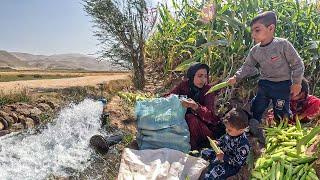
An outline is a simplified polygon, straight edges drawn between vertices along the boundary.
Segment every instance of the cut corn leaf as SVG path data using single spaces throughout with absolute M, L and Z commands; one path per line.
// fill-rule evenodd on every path
M 320 133 L 320 126 L 318 126 L 314 128 L 313 127 L 312 131 L 305 136 L 301 139 L 298 141 L 297 145 L 297 149 L 298 155 L 301 151 L 301 147 L 302 145 L 306 145 L 309 141 L 319 133 Z

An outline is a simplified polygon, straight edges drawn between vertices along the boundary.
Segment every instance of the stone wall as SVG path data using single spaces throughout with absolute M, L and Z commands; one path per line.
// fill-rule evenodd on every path
M 55 102 L 46 100 L 40 100 L 32 104 L 22 103 L 16 103 L 7 105 L 0 107 L 0 136 L 14 132 L 21 131 L 25 129 L 33 128 L 38 125 L 45 121 L 47 121 L 49 117 L 53 115 L 60 106 Z

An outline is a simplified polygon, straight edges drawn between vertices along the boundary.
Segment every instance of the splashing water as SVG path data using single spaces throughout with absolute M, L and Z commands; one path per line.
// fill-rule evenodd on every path
M 49 125 L 39 133 L 32 132 L 16 134 L 11 134 L 0 138 L 0 179 L 44 179 L 50 175 L 65 176 L 71 175 L 72 171 L 80 171 L 87 167 L 90 162 L 88 162 L 93 151 L 89 147 L 89 140 L 92 135 L 99 133 L 100 123 L 99 119 L 103 109 L 103 103 L 87 99 L 76 105 L 72 104 L 61 111 L 53 123 Z

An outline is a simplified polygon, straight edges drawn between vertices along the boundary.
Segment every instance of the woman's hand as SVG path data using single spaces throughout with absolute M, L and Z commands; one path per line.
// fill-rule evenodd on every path
M 184 106 L 186 108 L 190 108 L 194 110 L 195 112 L 199 107 L 199 106 L 193 99 L 189 98 L 187 99 L 185 99 L 181 100 L 182 106 Z

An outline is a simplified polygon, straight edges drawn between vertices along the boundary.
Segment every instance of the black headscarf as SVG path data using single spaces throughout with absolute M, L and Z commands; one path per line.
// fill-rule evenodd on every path
M 207 70 L 207 74 L 209 74 L 209 66 L 205 64 L 201 63 L 196 63 L 192 65 L 188 68 L 187 75 L 190 90 L 191 94 L 191 97 L 189 97 L 195 101 L 195 102 L 199 102 L 202 88 L 199 88 L 194 85 L 194 77 L 196 73 L 199 69 L 205 69 Z

